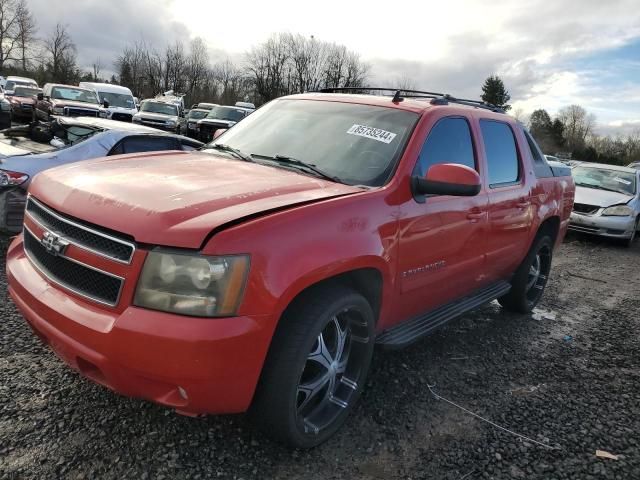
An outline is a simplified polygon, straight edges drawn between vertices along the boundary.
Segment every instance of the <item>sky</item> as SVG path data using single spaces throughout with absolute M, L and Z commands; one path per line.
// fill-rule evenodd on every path
M 407 79 L 419 89 L 448 93 L 458 97 L 479 98 L 482 81 L 492 73 L 502 77 L 512 97 L 513 108 L 527 114 L 538 108 L 545 108 L 553 115 L 564 106 L 577 103 L 596 115 L 598 134 L 626 134 L 640 129 L 640 8 L 637 0 L 514 0 L 380 1 L 356 2 L 329 0 L 310 2 L 283 0 L 235 0 L 228 2 L 208 0 L 27 0 L 37 17 L 40 36 L 45 37 L 59 21 L 67 26 L 77 46 L 80 65 L 88 68 L 99 58 L 104 71 L 112 70 L 115 59 L 126 44 L 142 39 L 160 49 L 177 38 L 186 43 L 197 35 L 206 41 L 213 61 L 228 58 L 242 64 L 246 51 L 276 32 L 291 32 L 345 45 L 358 53 L 371 67 L 370 84 L 384 87 Z

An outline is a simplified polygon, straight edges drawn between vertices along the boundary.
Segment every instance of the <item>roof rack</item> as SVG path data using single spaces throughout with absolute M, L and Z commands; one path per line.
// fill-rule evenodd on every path
M 431 99 L 431 104 L 436 105 L 446 105 L 450 103 L 454 103 L 488 110 L 499 113 L 506 113 L 503 109 L 497 106 L 483 101 L 457 98 L 449 94 L 432 92 L 427 91 L 376 87 L 332 87 L 320 89 L 318 93 L 351 93 L 360 92 L 368 94 L 371 92 L 394 92 L 392 102 L 397 103 L 401 102 L 406 98 L 426 98 Z

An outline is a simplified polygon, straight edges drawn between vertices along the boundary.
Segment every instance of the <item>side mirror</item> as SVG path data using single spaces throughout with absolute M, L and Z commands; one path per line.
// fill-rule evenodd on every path
M 44 100 L 44 94 L 42 93 L 38 93 L 37 96 L 37 100 L 41 101 Z
M 215 139 L 217 138 L 227 131 L 228 129 L 221 128 L 216 130 L 213 135 L 213 139 Z
M 475 196 L 481 191 L 481 182 L 479 174 L 475 170 L 463 165 L 457 164 L 437 164 L 430 167 L 425 177 L 421 178 L 417 176 L 411 177 L 411 185 L 414 196 L 419 201 L 424 201 L 424 195 Z
M 109 108 L 109 104 L 110 105 L 108 100 L 107 99 L 103 99 L 103 107 L 105 108 Z

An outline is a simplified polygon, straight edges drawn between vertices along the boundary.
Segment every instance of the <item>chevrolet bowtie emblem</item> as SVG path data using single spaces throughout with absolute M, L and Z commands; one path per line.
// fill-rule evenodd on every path
M 48 231 L 44 233 L 40 242 L 49 254 L 56 256 L 64 254 L 65 251 L 69 243 L 61 238 L 55 234 Z

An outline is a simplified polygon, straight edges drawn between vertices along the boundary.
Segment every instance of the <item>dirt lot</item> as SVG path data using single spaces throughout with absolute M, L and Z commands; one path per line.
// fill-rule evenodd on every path
M 538 312 L 532 316 L 506 315 L 494 303 L 460 319 L 439 333 L 401 352 L 377 352 L 367 390 L 346 427 L 328 443 L 312 451 L 289 451 L 256 433 L 243 416 L 196 419 L 177 416 L 169 410 L 141 401 L 120 397 L 79 377 L 39 343 L 7 299 L 4 273 L 1 278 L 0 369 L 0 478 L 141 479 L 206 478 L 251 479 L 255 478 L 306 479 L 479 479 L 483 478 L 570 479 L 640 479 L 640 242 L 631 249 L 582 237 L 570 237 L 556 254 L 551 280 Z M 506 433 L 433 396 L 426 385 L 435 384 L 437 393 L 496 423 L 552 447 L 546 448 Z M 617 454 L 618 460 L 596 458 L 596 448 Z

